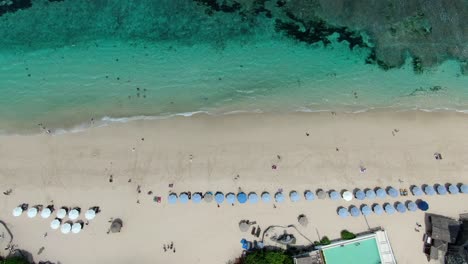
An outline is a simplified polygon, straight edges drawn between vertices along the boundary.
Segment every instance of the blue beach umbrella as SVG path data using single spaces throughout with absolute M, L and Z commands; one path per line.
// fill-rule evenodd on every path
M 431 196 L 436 194 L 435 189 L 431 186 L 429 185 L 424 188 L 424 192 L 428 195 L 432 195 Z
M 405 213 L 406 211 L 406 207 L 403 203 L 399 202 L 397 202 L 396 206 L 396 210 L 401 213 Z
M 202 196 L 201 194 L 197 192 L 198 193 L 195 193 L 193 194 L 191 199 L 193 203 L 200 203 L 202 200 Z
M 461 185 L 460 189 L 461 193 L 466 194 L 468 193 L 468 185 L 464 184 L 462 185 Z
M 236 198 L 234 193 L 230 193 L 226 194 L 226 201 L 231 204 L 234 204 L 236 202 Z
M 359 200 L 364 200 L 366 196 L 364 192 L 361 190 L 357 190 L 355 193 L 355 198 Z
M 168 199 L 168 203 L 171 204 L 175 204 L 177 201 L 177 194 L 173 193 L 171 193 L 170 195 L 169 193 Z
M 224 194 L 221 192 L 217 192 L 215 195 L 215 201 L 219 204 L 223 203 L 224 199 Z
M 395 188 L 391 187 L 390 186 L 387 190 L 388 195 L 393 198 L 394 198 L 398 197 L 399 193 L 398 192 Z
M 417 205 L 419 209 L 423 211 L 427 211 L 429 208 L 429 206 L 427 202 L 420 200 L 422 201 L 417 202 Z
M 365 193 L 367 198 L 370 199 L 374 199 L 376 196 L 376 194 L 374 190 L 370 189 L 367 189 Z
M 267 192 L 263 192 L 261 196 L 262 201 L 266 203 L 270 202 L 271 198 L 269 193 Z
M 446 195 L 448 192 L 445 186 L 441 185 L 438 185 L 436 189 L 437 189 L 437 193 L 440 195 Z
M 424 194 L 422 190 L 419 186 L 413 186 L 411 190 L 414 196 L 420 196 Z
M 184 204 L 188 202 L 189 198 L 187 193 L 181 193 L 179 196 L 179 202 Z
M 387 214 L 391 214 L 395 213 L 395 209 L 392 205 L 387 203 L 384 207 L 385 211 Z
M 357 207 L 353 206 L 352 205 L 349 211 L 351 215 L 351 216 L 356 217 L 360 216 L 360 211 Z
M 299 201 L 300 197 L 296 191 L 291 191 L 289 197 L 290 195 L 290 199 L 292 202 L 296 202 Z
M 373 210 L 375 214 L 380 215 L 383 213 L 383 209 L 381 205 L 377 204 L 376 203 L 373 207 Z
M 258 197 L 256 193 L 255 192 L 251 192 L 250 194 L 249 192 L 248 198 L 250 203 L 255 204 L 258 202 Z
M 457 186 L 453 184 L 450 184 L 448 188 L 448 190 L 450 193 L 451 194 L 458 194 L 459 192 L 459 190 Z
M 239 203 L 244 204 L 242 203 L 246 203 L 247 199 L 247 195 L 243 192 L 239 192 L 237 195 L 237 199 Z
M 336 191 L 330 191 L 329 195 L 332 200 L 336 200 L 340 199 L 340 194 Z
M 285 198 L 283 194 L 284 193 L 278 192 L 275 194 L 275 198 L 276 202 L 280 203 L 284 202 Z
M 367 205 L 362 205 L 361 207 L 361 211 L 364 216 L 367 216 L 371 214 L 372 212 L 371 208 Z
M 415 203 L 411 201 L 407 203 L 407 206 L 408 210 L 413 212 L 417 210 L 418 208 L 416 204 L 417 203 Z
M 315 195 L 310 191 L 305 191 L 304 195 L 306 200 L 311 201 L 309 200 L 313 200 L 315 199 Z
M 387 194 L 384 189 L 380 188 L 379 187 L 376 191 L 376 196 L 380 198 L 384 198 L 388 195 Z
M 349 213 L 347 209 L 343 207 L 340 207 L 338 210 L 338 214 L 341 218 L 345 218 L 349 216 Z

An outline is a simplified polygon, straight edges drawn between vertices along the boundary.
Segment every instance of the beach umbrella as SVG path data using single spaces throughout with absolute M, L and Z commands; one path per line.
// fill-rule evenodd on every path
M 63 224 L 60 228 L 60 231 L 64 234 L 68 234 L 71 230 L 71 225 L 68 223 Z
M 32 207 L 30 208 L 29 208 L 27 212 L 27 216 L 30 218 L 34 218 L 37 215 L 38 211 L 36 207 Z
M 171 204 L 175 204 L 177 202 L 177 198 L 178 198 L 176 193 L 170 193 L 168 197 L 168 203 Z
M 383 209 L 381 205 L 377 204 L 373 206 L 373 210 L 375 214 L 380 215 L 383 213 Z
M 300 215 L 298 218 L 298 220 L 299 224 L 303 226 L 307 226 L 308 224 L 308 218 L 304 215 Z
M 424 191 L 427 195 L 431 195 L 431 196 L 436 194 L 435 189 L 434 190 L 433 186 L 427 185 L 428 186 L 424 187 Z
M 322 189 L 318 189 L 316 194 L 319 199 L 324 199 L 326 198 L 326 194 L 325 191 L 322 190 Z
M 186 193 L 181 193 L 179 196 L 179 202 L 184 204 L 188 202 L 189 198 L 188 194 Z
M 361 205 L 361 211 L 364 216 L 367 216 L 371 214 L 372 212 L 371 208 L 367 205 L 363 205 L 362 207 Z
M 23 212 L 23 209 L 20 207 L 15 207 L 12 212 L 12 215 L 16 217 L 20 216 Z
M 364 200 L 366 196 L 364 192 L 361 190 L 357 190 L 355 193 L 355 195 L 356 199 L 360 200 Z
M 283 202 L 285 198 L 284 197 L 283 193 L 279 192 L 278 191 L 275 195 L 275 198 L 276 202 L 281 203 Z
M 332 200 L 338 200 L 340 198 L 340 194 L 336 191 L 331 191 L 330 190 L 329 195 Z
M 113 220 L 111 225 L 110 230 L 112 233 L 116 233 L 120 232 L 122 227 L 123 227 L 123 223 L 121 219 L 118 218 Z
M 218 192 L 215 194 L 215 198 L 214 198 L 216 202 L 216 203 L 220 204 L 223 203 L 224 199 L 224 194 L 222 192 Z
M 249 192 L 248 198 L 250 203 L 255 204 L 258 202 L 258 197 L 256 193 L 255 192 L 251 192 L 250 194 Z
M 300 197 L 296 191 L 291 191 L 289 197 L 290 195 L 290 199 L 292 202 L 296 202 L 299 201 Z
M 67 210 L 64 208 L 62 208 L 58 210 L 56 216 L 57 218 L 61 219 L 65 218 L 67 214 Z
M 197 193 L 199 192 L 195 193 L 191 196 L 193 197 L 191 198 L 193 203 L 200 203 L 202 201 L 202 197 L 201 193 Z
M 247 195 L 243 192 L 239 192 L 237 195 L 237 199 L 239 203 L 244 204 L 242 203 L 246 203 L 247 199 Z
M 51 216 L 52 211 L 50 210 L 52 209 L 45 207 L 47 208 L 44 208 L 41 212 L 41 216 L 44 220 L 45 219 Z
M 406 207 L 403 203 L 399 202 L 397 202 L 396 206 L 396 210 L 401 213 L 405 213 L 406 211 Z
M 71 232 L 75 234 L 79 233 L 81 231 L 82 227 L 81 223 L 77 223 L 79 222 L 75 223 L 74 223 L 71 228 Z
M 85 217 L 87 220 L 91 220 L 95 218 L 96 214 L 96 211 L 92 209 L 90 209 L 85 212 Z
M 468 185 L 466 184 L 464 184 L 460 186 L 460 189 L 461 193 L 466 194 L 468 193 Z
M 356 206 L 352 206 L 349 211 L 351 215 L 351 216 L 356 217 L 360 216 L 360 211 Z
M 376 191 L 376 196 L 380 198 L 384 198 L 388 195 L 387 194 L 384 189 L 380 188 L 379 187 Z
M 387 203 L 384 207 L 385 211 L 387 214 L 391 214 L 395 213 L 395 209 L 392 205 Z
M 446 195 L 448 192 L 446 187 L 442 185 L 438 185 L 436 189 L 438 194 L 441 195 Z
M 236 197 L 234 193 L 228 193 L 226 196 L 226 201 L 231 204 L 234 204 L 236 201 Z
M 419 209 L 423 211 L 427 211 L 429 208 L 429 206 L 427 202 L 420 200 L 422 201 L 417 202 L 417 205 Z
M 423 195 L 423 193 L 422 189 L 418 186 L 413 186 L 411 190 L 414 196 L 419 196 Z
M 393 198 L 394 198 L 398 197 L 399 193 L 398 192 L 395 188 L 391 187 L 390 186 L 387 190 L 388 195 Z
M 367 191 L 366 189 L 365 195 L 366 193 L 366 198 L 371 199 L 372 199 L 376 198 L 376 194 L 374 190 L 370 189 L 368 189 Z
M 448 191 L 452 194 L 458 194 L 459 192 L 459 190 L 457 186 L 453 184 L 450 184 L 448 188 Z
M 351 201 L 353 198 L 353 194 L 349 191 L 344 191 L 342 195 L 343 199 L 346 201 Z
M 212 202 L 213 198 L 213 196 L 211 192 L 206 192 L 203 198 L 204 201 L 208 203 Z
M 78 218 L 80 213 L 79 212 L 77 209 L 73 209 L 69 212 L 68 216 L 70 220 L 74 220 Z
M 239 224 L 239 228 L 241 232 L 247 232 L 249 230 L 250 226 L 246 221 L 240 221 Z
M 267 192 L 263 192 L 261 196 L 262 201 L 266 203 L 270 202 L 271 198 L 269 193 Z
M 416 204 L 417 203 L 415 203 L 411 201 L 407 203 L 407 207 L 409 211 L 413 211 L 413 212 L 417 210 L 418 208 Z
M 59 228 L 61 224 L 61 223 L 59 219 L 54 219 L 52 222 L 51 220 L 50 227 L 55 230 Z
M 304 196 L 306 200 L 311 201 L 309 200 L 313 200 L 315 199 L 315 195 L 310 191 L 305 191 Z
M 347 209 L 343 207 L 340 207 L 338 211 L 338 215 L 342 218 L 345 218 L 349 216 L 349 213 Z

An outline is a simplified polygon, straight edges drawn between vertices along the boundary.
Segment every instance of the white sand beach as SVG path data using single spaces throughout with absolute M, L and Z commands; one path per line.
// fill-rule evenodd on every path
M 263 230 L 270 225 L 296 225 L 312 241 L 319 240 L 319 235 L 337 239 L 342 229 L 358 232 L 366 231 L 370 227 L 383 227 L 387 232 L 398 263 L 427 263 L 426 256 L 422 252 L 422 232 L 415 232 L 416 222 L 424 223 L 424 212 L 376 216 L 363 217 L 342 219 L 336 214 L 337 206 L 343 206 L 413 200 L 413 196 L 371 201 L 343 201 L 321 200 L 292 202 L 288 200 L 281 204 L 248 204 L 231 206 L 225 203 L 218 208 L 214 203 L 168 205 L 166 199 L 169 192 L 198 191 L 210 191 L 237 192 L 239 188 L 246 192 L 275 192 L 282 187 L 284 192 L 323 189 L 345 189 L 382 187 L 409 188 L 411 184 L 468 183 L 468 116 L 464 114 L 411 112 L 390 113 L 382 112 L 347 114 L 322 113 L 272 114 L 240 114 L 216 117 L 200 115 L 163 120 L 141 121 L 91 128 L 83 132 L 58 135 L 0 136 L 0 180 L 3 191 L 13 189 L 9 196 L 1 194 L 0 219 L 7 223 L 14 236 L 13 244 L 30 252 L 36 261 L 48 260 L 65 264 L 84 263 L 187 263 L 222 264 L 240 255 L 242 251 L 239 241 L 243 238 L 254 240 L 250 233 L 239 232 L 238 221 L 245 219 L 257 222 Z M 49 227 L 51 219 L 13 217 L 10 211 L 21 203 L 77 207 L 85 210 L 91 206 L 100 206 L 102 211 L 78 234 L 65 235 Z M 425 196 L 430 206 L 429 212 L 455 217 L 468 211 L 468 195 Z M 111 217 L 123 219 L 122 233 L 107 234 Z M 302 227 L 296 223 L 299 213 L 309 217 L 309 226 Z M 174 243 L 176 252 L 164 252 L 163 244 Z M 433 159 L 435 151 L 442 154 L 443 160 Z M 152 202 L 155 195 L 163 197 L 161 203 Z M 360 173 L 359 165 L 366 167 L 366 173 Z M 111 174 L 114 182 L 108 182 Z M 37 254 L 42 246 L 44 252 Z M 141 185 L 141 193 L 136 192 Z

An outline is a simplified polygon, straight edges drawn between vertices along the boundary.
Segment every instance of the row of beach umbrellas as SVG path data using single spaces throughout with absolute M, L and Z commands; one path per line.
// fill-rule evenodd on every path
M 438 194 L 438 195 L 457 194 L 461 193 L 466 194 L 468 194 L 468 185 L 466 184 L 454 185 L 456 184 L 451 184 L 443 185 L 437 184 L 433 186 L 429 185 L 424 185 L 421 187 L 417 186 L 413 186 L 411 187 L 411 191 L 414 196 L 428 195 L 432 196 Z
M 243 204 L 248 202 L 254 204 L 259 202 L 260 200 L 266 203 L 270 202 L 274 199 L 278 203 L 284 202 L 286 199 L 285 195 L 281 192 L 277 192 L 273 198 L 268 192 L 264 192 L 260 195 L 258 195 L 254 192 L 246 193 L 242 192 L 236 193 L 227 193 L 226 195 L 221 192 L 217 192 L 214 194 L 211 192 L 207 192 L 204 194 L 198 192 L 193 194 L 189 198 L 189 194 L 185 192 L 178 194 L 174 193 L 169 194 L 168 199 L 168 204 L 174 204 L 178 202 L 183 203 L 188 203 L 189 199 L 194 203 L 201 203 L 202 200 L 208 203 L 214 201 L 218 204 L 221 204 L 225 202 L 231 204 L 238 203 Z M 296 191 L 292 191 L 289 193 L 289 197 L 292 202 L 296 202 L 300 200 L 300 195 Z M 306 192 L 304 196 L 306 200 L 313 200 L 314 198 L 313 193 L 308 193 Z
M 61 219 L 57 218 L 50 223 L 50 227 L 55 230 L 59 229 L 60 228 L 61 233 L 66 234 L 71 233 L 69 232 L 76 234 L 80 232 L 83 227 L 83 223 L 81 222 L 77 222 L 73 223 L 69 222 L 62 223 Z
M 20 217 L 25 211 L 28 218 L 35 218 L 39 214 L 44 220 L 50 217 L 54 211 L 53 206 L 49 206 L 42 209 L 41 210 L 41 206 L 34 206 L 29 208 L 25 205 L 21 205 L 16 207 L 12 210 L 12 215 L 15 217 Z M 79 218 L 81 209 L 77 208 L 70 210 L 62 206 L 56 213 L 56 219 L 63 219 L 67 217 L 71 220 L 75 220 Z M 84 215 L 87 220 L 91 220 L 95 218 L 97 211 L 95 208 L 91 208 L 86 211 Z
M 353 205 L 348 208 L 342 207 L 338 207 L 337 213 L 340 217 L 345 218 L 349 216 L 358 217 L 361 215 L 367 216 L 373 214 L 380 215 L 384 213 L 390 214 L 394 214 L 395 212 L 404 213 L 408 211 L 413 212 L 419 210 L 426 211 L 430 208 L 427 202 L 420 200 L 415 202 L 409 201 L 405 204 L 401 202 L 397 202 L 393 205 L 389 203 L 384 204 L 383 206 L 379 204 L 375 204 L 371 206 L 364 204 L 359 207 Z

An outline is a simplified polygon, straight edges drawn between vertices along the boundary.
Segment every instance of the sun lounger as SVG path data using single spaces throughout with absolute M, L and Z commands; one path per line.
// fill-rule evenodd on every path
M 256 227 L 253 227 L 251 233 L 253 235 L 255 235 L 256 231 Z

